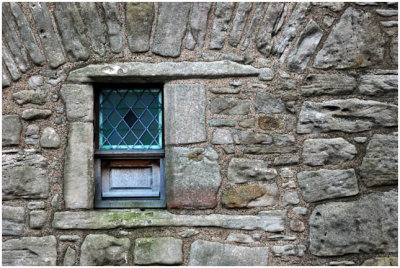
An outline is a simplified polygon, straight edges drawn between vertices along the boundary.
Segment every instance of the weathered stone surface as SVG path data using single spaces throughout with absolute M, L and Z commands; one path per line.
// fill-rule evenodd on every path
M 332 131 L 355 132 L 360 132 L 371 129 L 376 126 L 397 126 L 397 106 L 380 102 L 369 100 L 354 99 L 339 100 L 335 100 L 320 102 L 313 102 L 307 101 L 303 103 L 299 117 L 297 128 L 297 133 L 303 134 L 308 133 L 328 132 Z
M 376 257 L 376 258 L 365 260 L 362 264 L 362 266 L 398 266 L 398 257 Z
M 270 115 L 266 116 L 259 116 L 258 119 L 258 124 L 261 129 L 266 130 L 272 131 L 275 130 L 283 130 L 285 126 L 285 116 L 281 115 Z
M 301 245 L 285 245 L 279 246 L 281 245 L 277 246 L 273 246 L 271 249 L 272 252 L 274 256 L 280 257 L 283 256 L 294 256 L 303 257 L 305 253 L 306 247 L 307 246 Z
M 45 224 L 48 218 L 48 214 L 46 211 L 42 210 L 34 210 L 29 213 L 29 224 L 30 228 L 34 229 L 38 229 L 42 228 Z
M 238 8 L 237 9 L 236 14 L 232 23 L 232 27 L 228 41 L 228 42 L 232 47 L 236 47 L 239 45 L 243 31 L 246 25 L 247 19 L 251 10 L 252 6 L 252 3 L 246 2 L 242 2 L 238 4 Z
M 219 87 L 217 88 L 211 88 L 210 91 L 211 92 L 215 94 L 238 94 L 240 92 L 240 88 L 223 87 Z
M 244 149 L 244 153 L 251 154 L 268 154 L 277 153 L 281 154 L 286 153 L 293 153 L 297 152 L 297 148 L 295 144 L 295 139 L 293 135 L 280 134 L 273 134 L 272 137 L 272 143 L 268 144 L 268 143 L 260 145 L 253 145 L 249 146 Z
M 299 38 L 288 57 L 286 63 L 288 70 L 298 73 L 302 73 L 306 68 L 311 57 L 318 45 L 322 37 L 323 33 L 318 24 L 311 20 L 309 22 L 301 33 Z
M 119 9 L 120 3 L 114 2 L 104 2 L 103 5 L 105 14 L 105 18 L 111 51 L 114 53 L 119 53 L 123 51 L 123 31 L 121 15 Z
M 228 169 L 228 181 L 232 183 L 242 183 L 250 181 L 261 181 L 270 180 L 274 179 L 277 175 L 277 171 L 272 168 L 268 168 L 268 162 L 263 160 L 254 159 L 238 158 L 232 158 L 229 164 Z
M 295 232 L 303 232 L 305 231 L 305 227 L 304 222 L 299 220 L 295 218 L 290 221 L 290 229 Z
M 282 197 L 282 202 L 283 206 L 291 205 L 295 205 L 299 203 L 300 201 L 298 195 L 299 194 L 295 191 L 287 191 L 289 192 L 285 192 Z
M 46 102 L 47 92 L 46 90 L 39 88 L 38 88 L 34 90 L 25 90 L 19 91 L 13 94 L 13 100 L 20 105 L 28 103 L 31 103 L 41 105 L 45 103 Z
M 224 45 L 227 32 L 229 28 L 229 24 L 235 7 L 235 3 L 231 2 L 217 2 L 215 12 L 214 20 L 212 29 L 210 37 L 209 49 L 222 49 Z
M 153 42 L 152 52 L 159 55 L 167 57 L 178 57 L 181 53 L 181 44 L 186 32 L 186 27 L 188 20 L 191 3 L 169 3 L 165 2 L 159 4 L 158 9 L 158 13 L 157 24 Z
M 106 39 L 105 27 L 102 23 L 95 4 L 94 2 L 80 2 L 80 8 L 82 19 L 87 28 L 87 34 L 90 40 L 91 49 L 96 53 L 103 57 L 106 53 L 106 47 L 105 49 Z
M 150 3 L 128 2 L 126 5 L 126 22 L 127 38 L 129 49 L 133 52 L 147 52 L 150 48 L 150 40 L 154 15 L 154 3 Z
M 280 176 L 283 178 L 290 178 L 294 177 L 296 173 L 293 169 L 285 167 L 280 170 Z
M 213 144 L 219 145 L 224 144 L 233 144 L 233 140 L 231 132 L 229 129 L 216 129 L 213 133 L 213 134 L 211 142 Z
M 46 127 L 43 131 L 40 140 L 40 144 L 42 148 L 59 148 L 61 141 L 60 137 L 54 128 L 48 127 Z
M 2 59 L 8 70 L 10 74 L 13 81 L 17 81 L 21 78 L 21 74 L 17 66 L 8 49 L 3 43 L 2 46 Z
M 2 118 L 2 145 L 5 146 L 15 145 L 19 145 L 20 141 L 20 136 L 22 129 L 22 125 L 18 115 L 14 114 L 10 114 L 12 115 L 3 115 Z
M 192 243 L 190 253 L 189 266 L 264 266 L 268 264 L 268 247 L 246 247 L 207 241 L 201 240 L 197 240 Z
M 256 6 L 250 21 L 249 26 L 246 33 L 245 38 L 242 45 L 241 49 L 242 51 L 246 50 L 250 43 L 253 37 L 254 33 L 262 18 L 264 9 L 265 3 L 261 2 L 257 3 L 256 2 Z
M 171 208 L 179 207 L 202 208 L 212 208 L 216 206 L 217 202 L 216 195 L 221 182 L 220 169 L 218 162 L 218 153 L 210 147 L 201 148 L 166 147 L 166 161 L 165 172 L 167 180 L 166 185 L 167 205 Z
M 301 94 L 304 96 L 334 95 L 341 95 L 352 94 L 356 88 L 357 83 L 354 77 L 342 74 L 311 74 L 306 77 L 306 84 L 301 86 Z
M 377 64 L 383 61 L 386 39 L 379 26 L 373 18 L 372 20 L 372 14 L 364 11 L 360 12 L 352 7 L 348 7 L 344 12 L 340 20 L 333 28 L 320 51 L 315 58 L 313 67 L 323 69 L 332 67 L 336 69 L 365 67 Z
M 273 165 L 277 166 L 282 165 L 295 165 L 299 163 L 299 157 L 298 155 L 290 154 L 284 154 L 286 155 L 281 155 L 274 158 Z
M 52 114 L 51 110 L 46 109 L 42 109 L 31 108 L 24 110 L 22 113 L 22 118 L 25 120 L 33 120 L 44 119 L 48 118 Z
M 80 121 L 89 122 L 93 121 L 94 97 L 93 87 L 90 85 L 66 84 L 63 84 L 61 88 L 60 93 L 66 105 L 66 111 L 67 119 L 71 121 Z
M 130 247 L 130 240 L 127 238 L 117 238 L 104 234 L 89 234 L 85 239 L 82 244 L 81 249 L 80 261 L 80 265 L 85 266 L 112 265 L 110 266 L 123 265 L 128 265 L 128 255 Z
M 59 207 L 59 198 L 60 200 L 59 194 L 55 194 L 51 200 L 50 204 L 52 208 L 58 209 Z
M 314 202 L 322 200 L 356 195 L 359 191 L 358 187 L 357 180 L 354 169 L 340 170 L 330 170 L 323 169 L 316 171 L 304 171 L 297 174 L 297 180 L 302 192 L 303 199 L 307 202 Z
M 237 98 L 218 97 L 210 101 L 210 109 L 213 114 L 237 115 L 245 115 L 249 113 L 250 111 L 250 101 L 248 100 L 237 99 Z
M 190 20 L 190 24 L 188 27 L 188 34 L 186 44 L 186 49 L 193 50 L 197 44 L 197 47 L 202 48 L 204 47 L 205 40 L 207 32 L 207 21 L 208 17 L 211 7 L 211 2 L 195 2 L 192 6 L 192 10 Z
M 183 231 L 178 233 L 179 236 L 183 238 L 186 238 L 191 237 L 195 235 L 199 234 L 199 230 L 198 232 L 196 229 L 187 229 Z
M 35 125 L 31 124 L 33 125 L 28 125 L 26 129 L 25 136 L 25 144 L 28 145 L 34 145 L 39 143 L 39 137 L 40 139 L 39 131 L 39 127 L 36 125 Z
M 134 263 L 140 265 L 149 265 L 153 264 L 166 265 L 175 265 L 183 263 L 183 254 L 182 249 L 183 245 L 182 240 L 171 237 L 153 237 L 149 238 L 138 238 L 135 240 L 134 259 Z
M 2 247 L 2 265 L 7 266 L 55 266 L 57 257 L 56 244 L 56 238 L 53 236 L 45 236 L 43 237 L 25 237 L 18 239 L 13 239 L 3 242 Z
M 70 129 L 68 137 L 68 142 L 65 155 L 64 174 L 64 193 L 65 207 L 74 209 L 77 208 L 84 208 L 88 209 L 93 207 L 93 194 L 94 196 L 93 187 L 93 124 L 77 122 L 70 124 Z
M 261 230 L 269 232 L 280 232 L 285 229 L 284 225 L 286 220 L 286 210 L 261 211 L 256 215 L 226 215 L 220 214 L 198 215 L 176 215 L 164 210 L 149 210 L 143 211 L 129 209 L 131 210 L 105 210 L 83 211 L 73 211 L 55 212 L 52 226 L 57 229 L 112 229 L 120 227 L 130 228 L 141 227 L 184 227 L 204 227 L 206 226 L 230 229 L 251 230 Z
M 70 2 L 60 2 L 56 4 L 54 12 L 59 32 L 64 46 L 64 50 L 71 61 L 86 61 L 89 57 L 89 51 L 86 46 L 87 44 L 84 36 L 82 36 L 83 32 L 83 24 L 82 20 L 74 3 Z
M 368 187 L 373 186 L 393 184 L 398 184 L 398 135 L 392 135 L 374 134 L 367 147 L 367 151 L 360 167 L 360 171 L 361 179 Z
M 239 233 L 230 233 L 227 238 L 226 241 L 229 242 L 246 243 L 254 243 L 255 241 L 250 235 Z
M 259 186 L 263 189 L 265 189 L 265 194 L 261 196 L 256 199 L 250 201 L 247 205 L 247 207 L 256 207 L 273 206 L 278 204 L 279 200 L 279 191 L 278 187 L 276 183 L 271 183 L 273 184 L 259 184 Z
M 361 75 L 361 80 L 359 88 L 361 94 L 371 96 L 397 96 L 398 92 L 398 75 Z
M 261 81 L 270 81 L 274 79 L 274 76 L 275 74 L 273 70 L 269 68 L 262 68 L 261 70 L 260 68 L 260 73 L 258 79 Z
M 320 2 L 316 3 L 313 3 L 313 5 L 317 5 L 321 7 L 327 8 L 335 12 L 337 12 L 343 9 L 345 5 L 345 3 L 343 2 Z
M 247 118 L 240 120 L 238 124 L 239 124 L 240 127 L 246 128 L 250 128 L 254 127 L 255 122 L 255 118 Z
M 2 27 L 3 41 L 7 44 L 10 51 L 19 69 L 24 73 L 31 69 L 32 65 L 28 59 L 28 54 L 18 34 L 17 26 L 12 15 L 9 4 L 5 2 L 2 6 Z
M 396 66 L 398 65 L 398 37 L 396 36 L 392 38 L 390 44 L 390 56 L 393 64 Z
M 65 63 L 65 58 L 63 53 L 61 44 L 59 42 L 56 34 L 51 20 L 51 16 L 46 3 L 33 3 L 32 1 L 29 5 L 35 24 L 38 33 L 43 49 L 45 55 L 48 63 L 51 68 L 56 68 L 61 65 Z
M 297 3 L 283 30 L 279 38 L 276 42 L 273 48 L 273 53 L 279 56 L 287 53 L 288 47 L 289 45 L 295 37 L 297 32 L 298 27 L 303 23 L 310 7 L 310 3 L 303 2 L 301 3 Z
M 259 30 L 257 35 L 255 39 L 256 45 L 260 53 L 267 57 L 270 55 L 273 43 L 273 38 L 279 30 L 278 25 L 279 27 L 279 22 L 282 16 L 284 16 L 284 11 L 285 3 L 270 3 L 267 9 L 262 22 L 261 22 Z
M 282 240 L 285 241 L 292 241 L 296 240 L 296 237 L 294 236 L 281 235 L 277 234 L 279 235 L 275 235 L 269 236 L 268 235 L 267 240 L 274 241 Z
M 304 141 L 303 146 L 303 163 L 310 166 L 335 165 L 349 161 L 353 159 L 357 153 L 356 147 L 342 138 L 335 138 L 331 139 L 308 139 Z
M 260 92 L 256 94 L 255 103 L 255 107 L 256 113 L 273 114 L 281 113 L 285 113 L 286 111 L 285 103 L 283 102 L 281 98 L 277 97 L 272 94 L 268 92 Z
M 375 12 L 379 15 L 385 17 L 398 16 L 398 10 L 396 9 L 376 9 Z
M 3 88 L 7 87 L 11 85 L 11 81 L 9 76 L 6 71 L 3 71 L 2 74 L 2 88 Z
M 282 79 L 280 79 L 277 83 L 275 87 L 278 90 L 296 90 L 297 86 L 296 84 L 296 80 Z
M 328 14 L 324 16 L 323 22 L 324 26 L 328 28 L 331 27 L 335 20 L 335 17 L 332 16 Z
M 381 21 L 380 24 L 384 27 L 397 27 L 398 25 L 398 21 Z
M 319 256 L 334 256 L 355 253 L 393 253 L 397 252 L 398 238 L 398 209 L 397 204 L 398 194 L 396 191 L 369 194 L 356 201 L 348 202 L 334 202 L 317 206 L 314 210 L 310 218 L 310 245 L 309 249 L 312 254 Z
M 208 125 L 211 127 L 234 127 L 236 125 L 236 121 L 235 119 L 225 118 L 213 118 L 208 120 Z
M 32 201 L 27 204 L 27 208 L 31 210 L 45 209 L 45 205 L 44 201 Z
M 17 23 L 21 38 L 30 57 L 35 64 L 39 65 L 43 65 L 45 60 L 42 54 L 34 36 L 27 20 L 19 4 L 15 2 L 10 2 L 10 8 L 13 15 Z
M 329 262 L 329 266 L 350 266 L 355 265 L 355 262 L 353 261 L 348 261 L 344 260 L 346 261 L 333 261 Z
M 24 227 L 24 213 L 25 211 L 23 207 L 2 206 L 2 232 L 3 236 L 6 235 L 20 235 L 23 233 Z
M 74 248 L 68 247 L 64 256 L 63 262 L 63 266 L 73 266 L 75 264 L 76 256 L 76 252 Z
M 38 75 L 34 75 L 36 76 L 31 76 L 28 80 L 28 85 L 31 87 L 39 87 L 44 85 L 44 81 L 42 76 Z
M 75 242 L 80 240 L 80 237 L 77 235 L 60 235 L 59 240 L 62 241 L 68 241 Z
M 164 88 L 165 140 L 166 145 L 177 144 L 186 144 L 202 142 L 206 140 L 205 114 L 206 102 L 206 93 L 204 84 L 165 84 Z
M 265 194 L 266 190 L 264 188 L 257 185 L 243 185 L 245 186 L 240 186 L 236 188 L 229 189 L 229 190 L 224 192 L 222 196 L 222 203 L 225 207 L 230 208 L 246 207 L 249 202 Z
M 3 200 L 26 198 L 30 199 L 47 198 L 49 194 L 49 188 L 48 173 L 46 169 L 48 164 L 46 158 L 39 154 L 29 153 L 25 152 L 24 155 L 12 154 L 3 154 L 2 162 L 3 166 L 2 181 L 2 186 Z
M 307 214 L 307 208 L 305 207 L 295 207 L 291 210 L 296 214 L 300 215 L 304 215 L 303 216 Z
M 196 78 L 208 78 L 235 77 L 258 76 L 261 70 L 248 65 L 244 65 L 229 61 L 199 62 L 184 62 L 169 62 L 153 63 L 133 62 L 109 64 L 102 64 L 90 65 L 70 72 L 67 80 L 71 82 L 104 82 L 115 81 L 116 78 L 124 79 L 124 81 L 141 81 L 164 82 L 170 80 Z

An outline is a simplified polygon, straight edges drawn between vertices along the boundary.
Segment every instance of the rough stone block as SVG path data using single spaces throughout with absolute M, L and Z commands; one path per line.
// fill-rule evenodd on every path
M 207 23 L 204 23 L 208 18 L 212 3 L 208 2 L 194 2 L 192 8 L 190 20 L 190 24 L 188 27 L 188 34 L 186 44 L 186 48 L 190 50 L 194 49 L 196 45 L 200 48 L 203 48 L 207 32 Z
M 398 266 L 398 257 L 376 257 L 376 258 L 365 260 L 362 264 L 362 266 Z
M 94 196 L 93 187 L 93 124 L 77 122 L 70 124 L 70 131 L 68 137 L 68 144 L 66 150 L 64 169 L 64 190 L 65 208 L 84 208 L 88 209 L 93 207 L 93 194 Z
M 64 256 L 63 262 L 63 266 L 73 266 L 75 264 L 76 256 L 76 252 L 74 248 L 68 247 Z
M 249 202 L 265 194 L 266 191 L 265 188 L 261 187 L 257 185 L 245 185 L 234 188 L 227 190 L 229 191 L 224 191 L 222 198 L 222 203 L 225 207 L 230 208 L 235 208 L 246 207 Z
M 40 144 L 42 148 L 59 148 L 61 143 L 61 141 L 60 137 L 54 128 L 50 127 L 46 127 L 43 131 L 43 132 L 40 139 Z
M 30 228 L 34 229 L 38 229 L 42 228 L 45 224 L 48 218 L 48 214 L 46 211 L 42 210 L 34 210 L 29 213 L 29 222 Z
M 356 147 L 342 138 L 335 138 L 331 139 L 308 139 L 304 141 L 303 146 L 303 163 L 310 166 L 335 165 L 339 164 L 344 163 L 351 160 L 356 156 L 357 152 Z
M 250 101 L 248 100 L 243 100 L 235 98 L 231 98 L 220 97 L 213 99 L 210 103 L 210 109 L 213 114 L 234 115 L 245 115 L 249 113 L 250 113 Z
M 316 206 L 310 218 L 310 245 L 309 249 L 312 254 L 319 256 L 336 256 L 355 253 L 395 253 L 398 249 L 398 208 L 397 206 L 398 194 L 395 190 L 390 192 L 376 193 L 369 194 L 356 201 L 344 202 L 334 202 Z
M 214 20 L 212 30 L 210 36 L 210 40 L 209 49 L 219 49 L 223 48 L 225 41 L 226 35 L 229 28 L 229 23 L 233 14 L 234 8 L 235 8 L 235 4 L 231 2 L 219 2 L 216 6 Z
M 31 109 L 27 109 L 22 112 L 22 118 L 25 120 L 32 120 L 45 119 L 49 117 L 52 113 L 51 110 L 47 109 L 43 109 L 29 108 Z
M 191 244 L 189 264 L 191 266 L 266 266 L 268 263 L 268 247 L 250 247 L 238 246 L 216 242 L 213 242 L 201 240 L 197 240 Z
M 161 265 L 175 265 L 183 263 L 182 240 L 171 237 L 152 237 L 150 238 L 139 238 L 135 240 L 134 259 L 134 263 L 140 265 L 152 265 L 156 264 Z
M 25 152 L 24 155 L 10 154 L 3 154 L 3 160 L 2 188 L 3 200 L 17 199 L 22 198 L 32 199 L 47 198 L 49 194 L 49 187 L 48 172 L 46 168 L 48 165 L 46 158 L 39 154 L 34 154 Z
M 211 143 L 216 145 L 227 144 L 233 144 L 233 140 L 231 131 L 228 129 L 216 129 L 213 133 Z
M 259 92 L 261 93 L 257 93 L 255 100 L 255 107 L 256 113 L 271 114 L 285 113 L 286 111 L 285 103 L 283 102 L 281 98 L 278 97 L 267 92 Z
M 254 159 L 238 158 L 233 158 L 230 162 L 228 168 L 228 181 L 232 183 L 242 183 L 250 181 L 263 181 L 270 180 L 274 179 L 277 175 L 277 171 L 273 168 L 268 168 L 268 162 L 263 160 Z
M 278 204 L 279 200 L 279 189 L 276 183 L 271 183 L 273 184 L 259 184 L 264 190 L 265 188 L 265 194 L 261 196 L 256 199 L 250 201 L 247 205 L 247 207 L 256 207 L 273 206 Z
M 90 85 L 65 84 L 61 87 L 60 93 L 66 105 L 66 109 L 67 119 L 73 121 L 78 121 L 89 122 L 93 121 L 94 111 L 93 113 L 94 106 L 93 87 Z
M 149 50 L 150 46 L 150 40 L 154 15 L 154 3 L 135 3 L 131 2 L 127 3 L 126 10 L 126 26 L 128 46 L 132 52 L 145 52 Z
M 282 197 L 282 202 L 283 206 L 291 205 L 295 205 L 299 203 L 300 201 L 298 195 L 299 194 L 295 191 L 287 191 L 289 192 L 285 192 Z
M 4 146 L 15 145 L 19 145 L 20 141 L 20 136 L 22 129 L 22 125 L 18 115 L 3 115 L 2 118 L 2 145 Z
M 123 40 L 123 24 L 120 12 L 120 3 L 114 2 L 104 2 L 103 5 L 105 18 L 105 22 L 107 26 L 107 31 L 109 39 L 110 48 L 113 53 L 121 53 L 124 47 Z
M 24 229 L 24 218 L 25 212 L 23 207 L 2 206 L 2 234 L 5 235 L 21 235 Z
M 203 84 L 166 84 L 164 87 L 164 99 L 165 141 L 166 145 L 198 143 L 206 140 L 205 115 L 206 102 L 205 87 Z
M 166 188 L 167 206 L 171 208 L 181 208 L 185 207 L 192 208 L 212 208 L 216 206 L 217 202 L 216 195 L 221 182 L 220 169 L 218 162 L 218 155 L 216 151 L 210 147 L 200 148 L 167 147 L 165 152 L 166 162 L 165 168 L 166 180 Z
M 80 261 L 80 265 L 85 266 L 92 266 L 109 265 L 113 266 L 128 265 L 128 257 L 130 246 L 130 240 L 127 238 L 117 238 L 104 234 L 89 234 L 85 239 L 82 244 L 81 249 Z
M 29 103 L 35 104 L 42 105 L 47 102 L 46 101 L 47 95 L 47 91 L 41 88 L 38 88 L 34 90 L 24 90 L 13 93 L 12 97 L 15 102 L 20 105 L 26 104 Z
M 243 243 L 247 244 L 250 243 L 254 243 L 255 241 L 255 239 L 251 236 L 246 234 L 238 233 L 230 233 L 227 238 L 226 241 L 229 242 Z
M 305 253 L 306 247 L 303 245 L 280 245 L 278 246 L 273 246 L 271 250 L 274 256 L 280 257 L 283 256 L 294 256 L 303 257 Z
M 354 169 L 340 170 L 330 170 L 323 169 L 316 171 L 305 171 L 297 173 L 297 178 L 299 185 L 302 190 L 302 194 L 304 201 L 309 202 L 314 202 L 322 200 L 356 195 L 359 191 L 358 187 L 357 180 Z
M 309 74 L 304 81 L 307 83 L 301 86 L 301 95 L 309 97 L 309 96 L 330 95 L 344 95 L 351 94 L 355 91 L 357 84 L 356 79 L 351 76 L 343 74 Z
M 361 75 L 361 80 L 359 88 L 361 94 L 371 96 L 397 96 L 398 92 L 398 75 Z
M 391 135 L 375 134 L 371 139 L 369 144 L 368 144 L 365 156 L 360 167 L 361 180 L 369 187 L 374 186 L 396 184 L 398 183 L 398 135 Z
M 53 236 L 45 236 L 43 237 L 25 237 L 18 239 L 13 239 L 3 242 L 2 247 L 2 264 L 5 266 L 55 266 L 57 257 L 56 244 L 56 238 Z
M 297 128 L 297 133 L 302 134 L 336 131 L 341 131 L 350 133 L 355 132 L 360 132 L 371 129 L 376 126 L 382 126 L 386 127 L 393 126 L 397 126 L 397 106 L 380 102 L 369 100 L 354 99 L 338 100 L 334 100 L 319 102 L 312 102 L 308 101 L 304 102 L 300 112 Z

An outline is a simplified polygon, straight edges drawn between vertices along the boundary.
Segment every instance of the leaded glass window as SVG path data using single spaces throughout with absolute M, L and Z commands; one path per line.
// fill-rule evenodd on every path
M 142 88 L 138 87 L 132 88 L 125 88 L 104 88 L 100 90 L 98 99 L 99 103 L 99 149 L 104 150 L 149 149 L 163 149 L 162 124 L 162 90 L 159 88 Z

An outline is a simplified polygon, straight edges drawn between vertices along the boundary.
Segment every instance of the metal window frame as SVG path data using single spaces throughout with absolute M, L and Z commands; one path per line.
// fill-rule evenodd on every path
M 164 118 L 162 115 L 162 149 L 129 149 L 115 150 L 113 149 L 99 150 L 99 117 L 100 113 L 99 106 L 99 90 L 106 89 L 123 89 L 128 87 L 133 89 L 136 88 L 144 89 L 159 88 L 163 92 L 163 84 L 126 84 L 128 83 L 120 84 L 113 83 L 111 84 L 100 83 L 102 84 L 93 84 L 94 92 L 94 109 L 95 117 L 94 124 L 94 147 L 94 171 L 95 183 L 94 206 L 96 209 L 101 208 L 166 208 L 165 174 L 165 152 L 164 148 L 165 144 L 164 138 Z M 148 197 L 138 198 L 106 198 L 102 197 L 102 174 L 101 161 L 111 161 L 118 159 L 132 160 L 155 159 L 160 159 L 160 197 L 154 198 Z M 161 115 L 164 111 L 164 101 L 162 98 L 162 102 Z M 163 93 L 161 97 L 165 97 Z

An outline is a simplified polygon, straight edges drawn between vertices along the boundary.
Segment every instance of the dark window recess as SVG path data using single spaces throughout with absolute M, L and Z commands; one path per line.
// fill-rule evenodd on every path
M 102 85 L 95 87 L 95 110 L 96 114 L 95 129 L 95 143 L 96 147 L 95 154 L 95 207 L 100 208 L 125 208 L 129 207 L 148 208 L 165 207 L 164 151 L 163 140 L 163 98 L 161 85 L 136 85 L 130 86 Z

